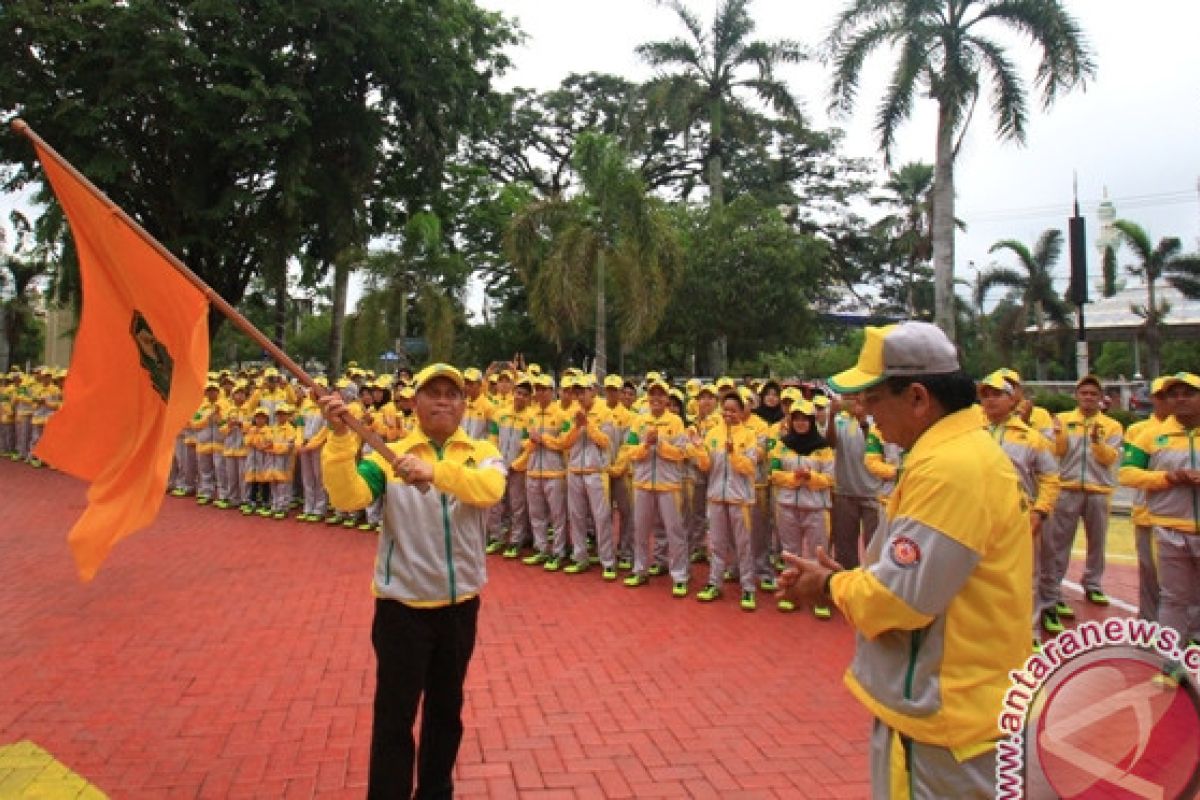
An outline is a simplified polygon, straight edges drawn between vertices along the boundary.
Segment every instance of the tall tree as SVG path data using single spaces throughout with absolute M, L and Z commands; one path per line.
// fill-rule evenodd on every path
M 635 51 L 655 69 L 675 71 L 656 77 L 649 87 L 662 105 L 672 110 L 682 129 L 697 121 L 707 122 L 708 138 L 705 160 L 711 205 L 725 201 L 724 172 L 725 121 L 730 112 L 741 108 L 740 92 L 747 91 L 785 117 L 800 119 L 799 104 L 783 81 L 776 77 L 775 70 L 779 65 L 800 62 L 805 53 L 798 43 L 788 40 L 769 42 L 750 38 L 756 27 L 749 11 L 750 0 L 720 0 L 710 29 L 706 30 L 698 18 L 679 0 L 663 0 L 662 4 L 674 11 L 686 29 L 688 36 L 641 44 Z M 741 76 L 748 69 L 754 69 L 751 75 Z
M 1031 314 L 1037 331 L 1034 348 L 1037 380 L 1045 380 L 1045 366 L 1046 344 L 1043 336 L 1048 317 L 1059 325 L 1068 325 L 1068 308 L 1053 288 L 1053 267 L 1063 250 L 1063 235 L 1059 229 L 1048 229 L 1042 233 L 1032 250 L 1018 240 L 1001 240 L 992 245 L 988 252 L 1008 251 L 1017 256 L 1021 271 L 1000 267 L 994 267 L 980 275 L 978 289 L 980 303 L 992 287 L 1003 286 L 1016 290 L 1020 294 L 1027 321 Z
M 932 230 L 931 219 L 933 166 L 915 161 L 891 172 L 884 188 L 889 194 L 878 202 L 891 206 L 895 210 L 877 223 L 879 230 L 886 235 L 891 250 L 903 266 L 904 309 L 910 318 L 917 318 L 916 290 L 918 281 L 922 278 L 921 267 L 928 263 L 932 255 Z
M 1200 256 L 1181 256 L 1182 244 L 1178 237 L 1163 237 L 1156 247 L 1143 227 L 1132 221 L 1116 220 L 1113 224 L 1118 233 L 1120 242 L 1126 244 L 1134 253 L 1139 263 L 1126 266 L 1127 272 L 1143 281 L 1147 294 L 1147 304 L 1131 306 L 1131 310 L 1145 320 L 1143 327 L 1147 354 L 1147 371 L 1149 379 L 1158 377 L 1161 367 L 1161 331 L 1163 318 L 1169 310 L 1169 305 L 1156 297 L 1157 281 L 1167 275 L 1172 284 L 1183 291 L 1191 286 L 1191 276 L 1200 271 Z
M 851 0 L 835 21 L 828 40 L 834 66 L 831 107 L 846 113 L 853 107 L 867 56 L 878 47 L 895 47 L 900 56 L 875 120 L 880 146 L 889 164 L 898 127 L 910 116 L 916 97 L 921 93 L 937 102 L 934 189 L 933 247 L 936 299 L 936 323 L 954 338 L 954 166 L 959 144 L 987 79 L 991 84 L 991 108 L 999 137 L 1024 144 L 1028 117 L 1026 87 L 1004 47 L 988 34 L 989 27 L 1010 29 L 1031 41 L 1041 57 L 1033 82 L 1042 88 L 1043 107 L 1048 108 L 1060 94 L 1082 84 L 1096 72 L 1083 32 L 1060 0 Z
M 288 260 L 307 248 L 316 282 L 332 267 L 350 264 L 354 250 L 440 189 L 446 161 L 466 137 L 477 135 L 487 110 L 492 76 L 508 64 L 502 49 L 515 38 L 509 22 L 469 0 L 271 0 L 247 4 L 232 0 L 130 0 L 120 3 L 13 1 L 0 13 L 0 47 L 8 56 L 0 75 L 0 114 L 23 114 L 31 125 L 232 304 L 241 300 L 253 276 L 268 264 L 278 296 Z M 21 164 L 9 186 L 41 179 L 26 143 L 0 136 L 0 162 Z
M 30 333 L 34 327 L 33 291 L 50 271 L 50 253 L 46 247 L 35 242 L 32 235 L 32 226 L 22 213 L 14 211 L 10 216 L 14 242 L 10 250 L 7 246 L 7 238 L 4 229 L 0 228 L 0 286 L 0 321 L 4 322 L 3 331 L 6 345 L 7 361 L 3 368 L 29 361 L 41 361 L 40 357 L 31 346 Z
M 530 311 L 539 330 L 559 347 L 567 336 L 584 328 L 591 311 L 595 335 L 595 371 L 602 376 L 607 370 L 607 295 L 613 292 L 622 346 L 633 346 L 649 338 L 657 328 L 679 277 L 680 259 L 675 233 L 659 201 L 647 193 L 640 177 L 627 163 L 627 156 L 612 139 L 595 133 L 579 136 L 574 165 L 580 177 L 581 191 L 572 198 L 555 197 L 534 202 L 513 218 L 505 240 L 507 255 L 522 273 L 529 291 Z

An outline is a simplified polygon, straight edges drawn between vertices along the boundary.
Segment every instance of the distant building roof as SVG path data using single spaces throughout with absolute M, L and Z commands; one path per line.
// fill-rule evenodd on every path
M 1139 335 L 1145 320 L 1132 311 L 1132 305 L 1143 306 L 1148 302 L 1144 285 L 1120 290 L 1115 295 L 1086 304 L 1084 308 L 1086 333 L 1090 341 L 1130 340 Z M 1187 299 L 1176 289 L 1163 283 L 1156 285 L 1156 302 L 1168 304 L 1169 308 L 1162 322 L 1162 334 L 1169 338 L 1200 338 L 1200 300 Z M 1024 330 L 1028 333 L 1036 332 L 1036 327 L 1031 325 Z

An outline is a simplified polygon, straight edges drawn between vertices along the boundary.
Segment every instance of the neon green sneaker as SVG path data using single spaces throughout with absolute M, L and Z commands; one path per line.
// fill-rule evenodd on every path
M 1068 618 L 1075 618 L 1075 611 L 1068 605 L 1060 601 L 1055 606 L 1055 611 L 1059 617 Z
M 492 555 L 498 553 L 502 548 L 502 542 L 496 539 L 490 539 L 485 548 L 485 554 Z
M 814 617 L 820 620 L 827 620 L 831 619 L 831 609 L 827 606 L 819 605 L 813 607 L 813 613 Z
M 629 559 L 623 559 L 618 559 L 617 568 L 623 571 L 630 571 L 633 567 L 633 562 Z
M 741 608 L 746 611 L 754 611 L 756 608 L 756 597 L 754 591 L 743 591 L 741 596 L 740 605 Z
M 557 557 L 551 557 L 547 559 L 543 565 L 543 570 L 550 572 L 556 572 L 560 570 L 561 566 L 561 560 Z
M 1064 627 L 1060 619 L 1057 608 L 1049 608 L 1044 611 L 1042 616 L 1041 623 L 1043 628 L 1047 633 L 1054 634 L 1060 633 L 1064 631 Z
M 777 582 L 772 578 L 764 578 L 759 581 L 759 587 L 761 591 L 768 593 L 772 593 L 778 590 Z
M 590 563 L 586 562 L 574 562 L 566 566 L 563 571 L 567 574 L 580 574 L 589 570 Z
M 1092 604 L 1100 606 L 1107 606 L 1110 604 L 1110 600 L 1104 592 L 1098 589 L 1087 590 L 1086 599 Z
M 672 588 L 672 596 L 678 598 L 686 597 L 688 592 L 688 587 L 686 582 L 675 582 Z
M 522 559 L 522 563 L 529 566 L 534 566 L 546 564 L 548 557 L 545 553 L 536 552 L 535 553 Z
M 662 565 L 656 564 L 652 564 L 647 570 L 648 576 L 655 577 L 665 574 L 666 570 Z
M 718 586 L 710 583 L 700 590 L 696 596 L 698 601 L 703 602 L 713 602 L 720 596 L 721 592 Z
M 623 580 L 624 585 L 631 588 L 648 585 L 648 576 L 633 574 Z
M 506 548 L 503 552 L 503 557 L 506 559 L 515 559 L 518 557 L 520 552 L 518 546 L 513 545 Z
M 784 599 L 782 599 L 777 602 L 777 608 L 780 612 L 787 613 L 794 612 L 796 608 L 794 602 Z
M 617 570 L 614 567 L 610 566 L 603 568 L 602 577 L 604 581 L 615 581 L 618 576 Z

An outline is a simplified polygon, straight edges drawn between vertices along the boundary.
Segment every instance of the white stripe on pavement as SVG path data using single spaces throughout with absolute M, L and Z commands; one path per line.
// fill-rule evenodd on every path
M 1116 597 L 1109 596 L 1110 605 L 1132 614 L 1136 615 L 1138 611 L 1137 607 L 1130 604 Z M 1086 597 L 1083 588 L 1080 584 L 1064 579 L 1061 584 L 1078 593 L 1082 597 Z

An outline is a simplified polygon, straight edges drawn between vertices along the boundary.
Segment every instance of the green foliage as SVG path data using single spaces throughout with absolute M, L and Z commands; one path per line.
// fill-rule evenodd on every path
M 1122 375 L 1130 378 L 1135 374 L 1132 344 L 1128 342 L 1114 342 L 1102 342 L 1099 355 L 1091 366 L 1094 373 L 1105 378 L 1115 378 Z
M 515 40 L 515 31 L 500 15 L 480 9 L 472 0 L 270 0 L 258 3 L 217 0 L 40 3 L 33 0 L 14 0 L 0 13 L 0 48 L 9 55 L 0 76 L 0 117 L 21 113 L 34 128 L 234 306 L 258 275 L 283 299 L 287 264 L 303 250 L 309 252 L 307 282 L 317 284 L 334 261 L 442 190 L 447 158 L 489 121 L 491 78 L 508 65 L 502 49 Z M 9 187 L 41 179 L 26 141 L 0 135 L 0 162 L 19 165 Z
M 529 311 L 539 332 L 560 349 L 567 339 L 591 327 L 596 333 L 596 353 L 607 353 L 607 313 L 597 309 L 611 295 L 621 342 L 628 347 L 638 345 L 656 332 L 678 280 L 680 261 L 677 236 L 661 202 L 647 194 L 639 174 L 628 166 L 627 155 L 611 138 L 597 134 L 581 134 L 572 164 L 581 181 L 581 192 L 569 199 L 555 197 L 534 201 L 513 217 L 504 239 L 506 254 L 519 271 L 528 292 Z
M 828 299 L 822 280 L 828 251 L 826 245 L 815 237 L 800 233 L 784 222 L 775 208 L 763 206 L 752 197 L 743 195 L 727 205 L 682 212 L 685 235 L 685 272 L 679 289 L 670 306 L 662 337 L 687 344 L 692 352 L 703 353 L 703 345 L 715 336 L 727 336 L 730 360 L 757 358 L 760 352 L 788 346 L 799 347 L 810 343 L 818 330 L 813 309 Z M 700 372 L 711 370 L 711 365 L 704 365 Z
M 772 353 L 764 354 L 763 360 L 771 375 L 781 377 L 793 377 L 818 380 L 824 380 L 833 375 L 852 366 L 856 363 L 864 337 L 862 330 L 855 329 L 848 332 L 844 340 L 831 345 L 803 348 L 788 348 Z
M 1034 394 L 1033 399 L 1034 403 L 1044 408 L 1052 414 L 1064 412 L 1072 410 L 1077 407 L 1077 402 L 1073 395 L 1058 393 L 1039 393 Z

